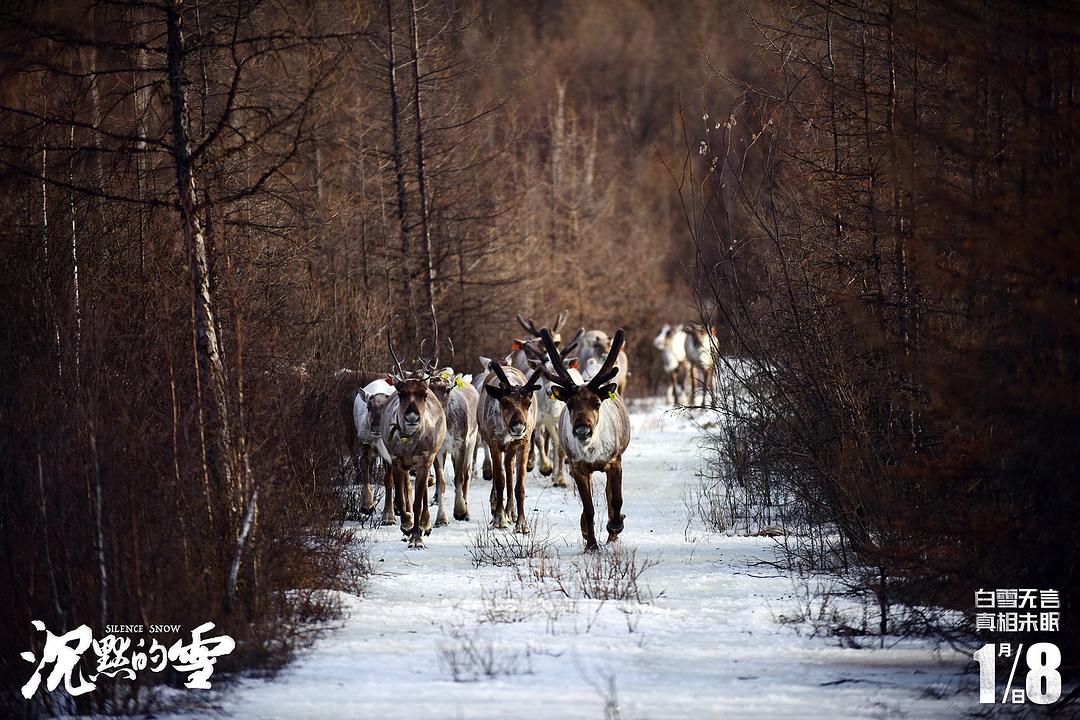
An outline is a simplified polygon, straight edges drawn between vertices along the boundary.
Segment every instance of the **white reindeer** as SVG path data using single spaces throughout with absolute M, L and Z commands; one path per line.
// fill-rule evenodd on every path
M 686 353 L 686 334 L 682 327 L 665 324 L 654 339 L 654 346 L 660 351 L 661 361 L 665 374 L 669 381 L 668 393 L 672 402 L 678 403 L 685 379 L 689 369 Z
M 612 344 L 612 339 L 607 333 L 601 330 L 592 330 L 585 333 L 581 340 L 578 355 L 582 375 L 588 380 L 609 354 Z M 618 388 L 619 395 L 624 397 L 629 373 L 628 368 L 628 358 L 625 352 L 620 349 L 615 360 L 616 373 L 613 379 Z
M 695 402 L 696 384 L 700 383 L 702 402 L 706 401 L 713 391 L 714 358 L 713 354 L 716 343 L 716 338 L 712 331 L 696 323 L 685 325 L 685 353 L 689 366 L 690 388 L 689 403 Z
M 362 489 L 361 512 L 368 516 L 374 511 L 375 505 L 372 490 L 372 477 L 379 457 L 383 460 L 384 508 L 382 525 L 392 525 L 396 522 L 392 496 L 392 486 L 390 473 L 391 457 L 382 441 L 381 430 L 381 420 L 384 408 L 395 391 L 393 385 L 383 379 L 377 379 L 358 390 L 353 403 L 353 419 L 359 446 L 358 458 Z

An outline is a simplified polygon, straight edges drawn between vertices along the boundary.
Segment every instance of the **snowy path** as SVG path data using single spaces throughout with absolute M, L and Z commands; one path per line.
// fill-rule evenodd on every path
M 482 593 L 506 586 L 513 569 L 473 566 L 464 547 L 486 515 L 487 482 L 475 480 L 471 499 L 474 521 L 434 530 L 425 551 L 408 551 L 396 528 L 376 529 L 373 555 L 376 571 L 363 598 L 346 598 L 348 618 L 272 680 L 245 679 L 223 695 L 225 712 L 240 718 L 506 718 L 603 718 L 607 677 L 615 677 L 621 718 L 898 718 L 953 717 L 978 707 L 970 687 L 958 694 L 966 660 L 946 650 L 944 657 L 918 642 L 887 649 L 841 649 L 833 639 L 803 637 L 774 619 L 796 608 L 791 579 L 751 562 L 773 556 L 769 539 L 720 536 L 688 525 L 682 492 L 698 466 L 698 433 L 685 421 L 649 408 L 633 412 L 634 435 L 624 460 L 626 529 L 622 541 L 660 563 L 646 572 L 643 579 L 658 597 L 651 605 L 585 600 L 563 604 L 561 614 L 553 619 L 550 604 L 533 597 L 503 601 L 507 608 L 538 612 L 520 623 L 486 622 Z M 438 649 L 457 625 L 459 634 L 492 644 L 497 656 L 517 654 L 522 674 L 468 682 L 452 682 Z M 530 475 L 526 506 L 549 524 L 564 562 L 580 561 L 579 503 L 573 490 L 552 489 L 549 479 Z M 599 517 L 604 517 L 602 483 L 595 483 Z

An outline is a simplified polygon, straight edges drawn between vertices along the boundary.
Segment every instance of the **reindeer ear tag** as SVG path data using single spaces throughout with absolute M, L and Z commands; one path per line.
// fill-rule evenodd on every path
M 615 391 L 609 391 L 608 395 L 608 399 L 612 400 L 616 400 L 617 396 Z
M 464 383 L 461 376 L 460 375 L 456 376 L 455 376 L 454 380 L 455 384 L 458 388 L 462 388 L 464 387 Z
M 556 400 L 561 400 L 560 394 L 558 386 L 552 386 L 549 393 L 549 398 Z
M 521 350 L 523 346 L 521 342 L 515 340 L 515 341 L 512 342 L 512 350 L 517 351 L 517 350 Z

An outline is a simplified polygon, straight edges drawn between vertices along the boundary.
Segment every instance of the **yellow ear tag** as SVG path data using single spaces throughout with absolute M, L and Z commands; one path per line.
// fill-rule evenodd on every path
M 617 394 L 613 391 L 609 391 L 608 398 L 612 400 L 618 399 L 617 398 Z
M 445 373 L 440 373 L 439 377 L 444 380 L 449 380 L 450 378 L 449 374 Z
M 461 377 L 457 376 L 456 378 L 455 376 L 455 383 L 458 388 L 462 388 L 464 387 L 464 383 Z

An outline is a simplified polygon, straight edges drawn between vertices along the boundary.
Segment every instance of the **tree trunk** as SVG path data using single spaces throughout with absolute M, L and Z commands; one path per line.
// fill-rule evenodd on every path
M 206 236 L 197 213 L 196 180 L 191 163 L 190 124 L 184 75 L 184 57 L 182 27 L 183 0 L 170 0 L 166 8 L 168 37 L 166 58 L 171 100 L 173 144 L 171 150 L 176 169 L 179 216 L 184 241 L 188 251 L 191 278 L 194 351 L 197 370 L 197 395 L 202 443 L 204 476 L 216 496 L 208 501 L 208 509 L 212 515 L 214 503 L 223 503 L 233 518 L 237 515 L 238 498 L 232 487 L 232 451 L 228 420 L 226 381 L 210 283 Z
M 420 75 L 419 68 L 419 51 L 418 28 L 415 6 L 415 0 L 409 0 L 409 19 L 410 23 L 413 83 L 413 100 L 415 124 L 418 191 L 420 196 L 421 228 L 423 239 L 426 301 L 431 309 L 434 323 L 434 284 L 437 280 L 430 227 L 430 207 L 426 181 Z
M 411 258 L 407 217 L 407 201 L 404 172 L 404 162 L 401 137 L 394 37 L 395 33 L 391 0 L 385 0 L 387 20 L 387 63 L 391 111 L 391 122 L 397 205 L 401 244 L 401 260 L 400 279 L 402 298 L 406 304 L 405 335 L 414 342 L 418 340 L 416 332 L 415 304 L 412 295 Z

